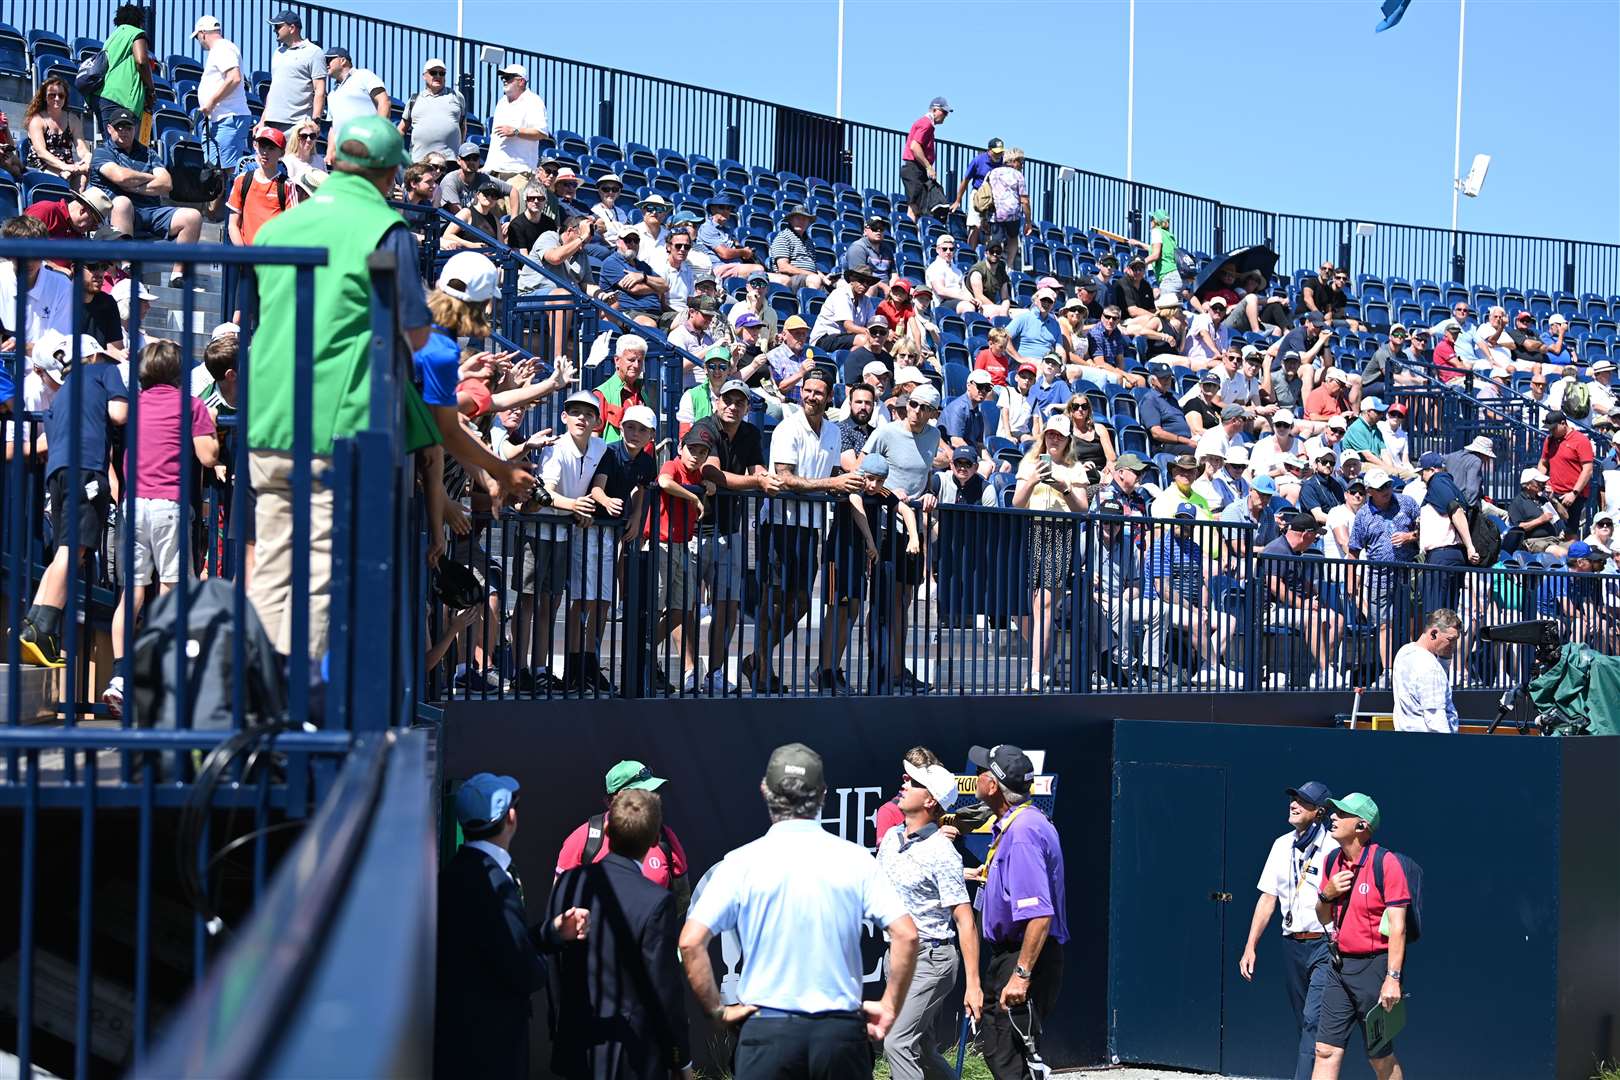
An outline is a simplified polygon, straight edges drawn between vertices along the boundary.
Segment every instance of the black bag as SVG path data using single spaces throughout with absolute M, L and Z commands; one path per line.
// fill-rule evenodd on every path
M 88 99 L 99 97 L 103 89 L 109 66 L 104 50 L 99 50 L 84 58 L 79 64 L 75 78 L 75 86 L 82 95 Z
M 225 193 L 225 172 L 221 164 L 219 149 L 217 143 L 205 128 L 202 143 L 186 141 L 175 144 L 171 152 L 168 170 L 172 179 L 171 200 L 181 203 L 212 203 Z
M 233 726 L 235 639 L 239 629 L 234 624 L 234 585 L 217 577 L 200 580 L 190 589 L 187 636 L 187 695 L 193 729 L 226 730 Z M 176 729 L 175 692 L 180 676 L 176 667 L 175 639 L 178 633 L 178 592 L 170 591 L 147 608 L 144 624 L 136 635 L 133 656 L 133 698 L 141 726 Z M 283 717 L 287 710 L 287 691 L 280 674 L 280 662 L 252 605 L 245 604 L 245 626 L 239 628 L 243 639 L 244 725 L 264 724 Z
M 1387 856 L 1398 860 L 1406 877 L 1410 899 L 1406 917 L 1405 930 L 1407 944 L 1415 943 L 1421 936 L 1422 891 L 1423 871 L 1419 863 L 1408 856 L 1390 850 L 1380 845 L 1375 845 L 1377 858 L 1371 859 L 1375 884 L 1382 898 L 1384 894 L 1384 861 Z M 1331 877 L 1345 862 L 1341 848 L 1329 853 L 1324 870 L 1324 877 Z M 1335 909 L 1335 921 L 1341 917 Z

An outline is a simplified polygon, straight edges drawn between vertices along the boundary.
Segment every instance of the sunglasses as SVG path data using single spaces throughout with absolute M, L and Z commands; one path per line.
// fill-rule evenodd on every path
M 511 81 L 517 78 L 518 76 L 511 74 L 501 74 L 499 77 L 503 83 Z
M 442 68 L 436 68 L 434 69 L 429 69 L 426 73 L 427 75 L 432 76 L 442 77 L 446 75 L 446 70 Z
M 1117 321 L 1118 316 L 1112 315 L 1108 315 L 1106 314 L 1100 317 L 1102 321 Z
M 672 250 L 681 251 L 688 251 L 693 246 L 690 244 L 671 244 L 670 246 Z

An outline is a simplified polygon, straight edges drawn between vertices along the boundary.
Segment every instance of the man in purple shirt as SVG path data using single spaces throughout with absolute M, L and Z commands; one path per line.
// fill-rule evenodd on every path
M 1052 823 L 1028 801 L 1035 769 L 1028 755 L 1016 746 L 1002 744 L 989 748 L 973 746 L 968 759 L 978 772 L 977 797 L 995 814 L 990 850 L 984 868 L 984 887 L 980 892 L 983 936 L 989 951 L 988 976 L 984 986 L 983 1049 L 987 1065 L 997 1080 L 1022 1080 L 1029 1075 L 1030 1054 L 1038 1054 L 1039 1034 L 1057 998 L 1062 976 L 1062 944 L 1067 941 L 1063 860 L 1059 838 Z

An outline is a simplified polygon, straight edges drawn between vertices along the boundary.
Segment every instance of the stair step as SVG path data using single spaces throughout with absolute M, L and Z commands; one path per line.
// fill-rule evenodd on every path
M 55 723 L 60 721 L 55 708 L 62 694 L 63 669 L 51 669 L 25 664 L 19 666 L 21 694 L 20 722 L 26 724 Z M 9 664 L 0 663 L 0 717 L 9 716 L 11 676 Z

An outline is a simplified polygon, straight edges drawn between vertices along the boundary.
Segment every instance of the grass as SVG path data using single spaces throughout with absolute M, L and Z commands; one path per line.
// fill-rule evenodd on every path
M 1593 1080 L 1620 1080 L 1620 1064 L 1607 1062 L 1599 1064 L 1598 1071 L 1593 1075 Z

